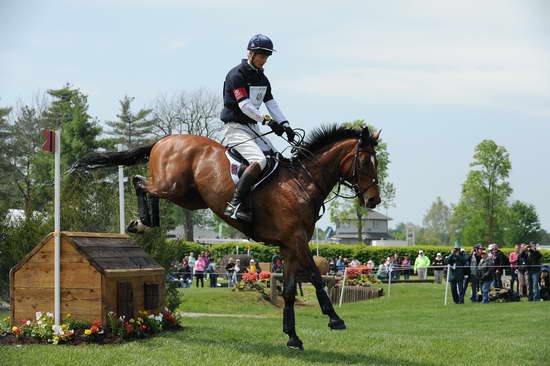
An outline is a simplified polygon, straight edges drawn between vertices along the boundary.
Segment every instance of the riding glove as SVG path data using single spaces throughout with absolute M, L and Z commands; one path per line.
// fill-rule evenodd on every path
M 287 136 L 287 138 L 290 143 L 294 142 L 294 139 L 296 134 L 292 128 L 288 125 L 287 125 L 285 126 L 284 127 L 285 131 Z
M 277 136 L 282 136 L 285 131 L 285 127 L 277 122 L 273 120 L 272 120 L 268 122 L 268 125 Z

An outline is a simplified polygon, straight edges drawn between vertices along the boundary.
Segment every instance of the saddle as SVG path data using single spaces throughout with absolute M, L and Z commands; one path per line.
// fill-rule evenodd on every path
M 230 174 L 234 183 L 237 184 L 244 171 L 250 164 L 247 159 L 242 156 L 235 148 L 229 148 L 224 152 L 230 163 Z M 277 153 L 266 153 L 266 157 L 267 163 L 256 183 L 251 190 L 255 189 L 271 177 L 279 167 L 279 162 L 285 158 L 280 153 L 276 152 Z

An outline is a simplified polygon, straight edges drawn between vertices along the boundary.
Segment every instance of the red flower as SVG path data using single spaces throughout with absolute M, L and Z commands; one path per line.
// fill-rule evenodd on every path
M 92 326 L 100 327 L 102 326 L 102 322 L 98 320 L 94 320 L 92 323 Z
M 146 330 L 147 328 L 148 327 L 144 324 L 143 324 L 139 327 L 143 330 Z
M 257 279 L 257 274 L 255 273 L 244 273 L 242 277 L 242 280 L 247 283 L 255 283 Z
M 128 325 L 124 328 L 126 328 L 127 333 L 132 333 L 134 329 L 133 328 L 131 325 Z
M 98 327 L 96 325 L 92 325 L 90 329 L 92 333 L 98 333 L 99 331 Z
M 262 280 L 266 280 L 270 279 L 271 275 L 271 272 L 263 271 L 259 274 L 259 279 Z
M 361 272 L 361 270 L 354 268 L 348 268 L 346 277 L 349 279 L 353 279 L 359 276 Z

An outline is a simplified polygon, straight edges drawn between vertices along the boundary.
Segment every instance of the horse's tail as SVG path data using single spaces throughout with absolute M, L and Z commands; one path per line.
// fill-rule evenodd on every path
M 119 166 L 119 165 L 128 166 L 139 164 L 147 162 L 151 151 L 156 142 L 153 144 L 119 152 L 93 152 L 88 154 L 74 163 L 67 173 L 70 173 L 79 169 L 91 170 L 101 168 Z

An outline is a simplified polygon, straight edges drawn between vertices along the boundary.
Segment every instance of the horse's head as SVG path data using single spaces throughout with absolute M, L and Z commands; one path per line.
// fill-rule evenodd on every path
M 359 198 L 361 206 L 367 207 L 373 209 L 381 202 L 377 171 L 378 165 L 375 148 L 378 142 L 380 131 L 373 135 L 369 131 L 368 127 L 364 127 L 362 131 L 361 136 L 354 148 L 346 157 L 345 161 L 350 163 L 344 164 L 343 178 L 352 185 Z

